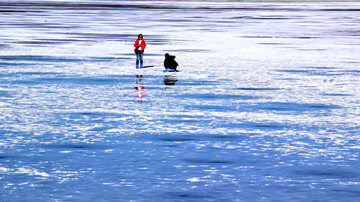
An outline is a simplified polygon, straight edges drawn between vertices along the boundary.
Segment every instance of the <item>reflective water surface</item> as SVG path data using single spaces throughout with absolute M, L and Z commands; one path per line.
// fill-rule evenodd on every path
M 359 188 L 360 116 L 360 45 L 360 3 L 261 3 L 118 1 L 0 1 L 0 195 L 1 201 L 267 201 L 358 201 L 360 197 Z M 147 43 L 143 63 L 154 67 L 136 70 L 133 44 L 140 32 Z M 180 72 L 163 74 L 163 62 L 165 52 L 176 56 Z

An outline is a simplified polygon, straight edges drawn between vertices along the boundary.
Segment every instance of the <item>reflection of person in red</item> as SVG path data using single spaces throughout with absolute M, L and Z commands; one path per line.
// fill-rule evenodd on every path
M 143 79 L 143 75 L 136 75 L 136 82 L 134 87 L 135 89 L 135 95 L 138 99 L 139 104 L 140 103 L 142 102 L 145 95 L 145 91 Z

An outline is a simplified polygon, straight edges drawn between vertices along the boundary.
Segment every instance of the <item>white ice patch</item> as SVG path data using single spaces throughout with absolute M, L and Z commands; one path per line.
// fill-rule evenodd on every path
M 202 180 L 198 177 L 193 177 L 188 179 L 187 180 L 187 181 L 192 182 L 196 182 L 205 181 L 203 180 Z
M 9 171 L 9 169 L 4 167 L 0 167 L 0 173 L 5 173 Z
M 50 175 L 44 172 L 42 172 L 34 168 L 24 167 L 20 168 L 14 173 L 19 174 L 27 174 L 31 176 L 35 176 L 33 175 L 37 176 L 46 177 L 50 177 Z

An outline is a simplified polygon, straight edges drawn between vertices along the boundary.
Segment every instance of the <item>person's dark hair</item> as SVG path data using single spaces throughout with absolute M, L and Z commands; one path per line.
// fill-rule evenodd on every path
M 167 53 L 166 52 L 165 57 L 168 57 L 170 55 Z
M 141 35 L 140 33 L 138 36 L 138 39 L 140 39 L 140 36 L 143 37 L 142 33 Z

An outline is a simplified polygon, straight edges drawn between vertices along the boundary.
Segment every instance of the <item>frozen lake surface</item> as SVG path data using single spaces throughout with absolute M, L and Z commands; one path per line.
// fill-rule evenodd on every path
M 360 3 L 231 3 L 127 1 L 0 1 L 0 201 L 265 201 L 360 201 L 360 118 Z M 136 70 L 133 44 L 139 33 L 143 33 L 147 46 L 144 57 L 144 63 L 155 67 Z M 163 73 L 163 61 L 165 52 L 176 56 L 181 73 Z

